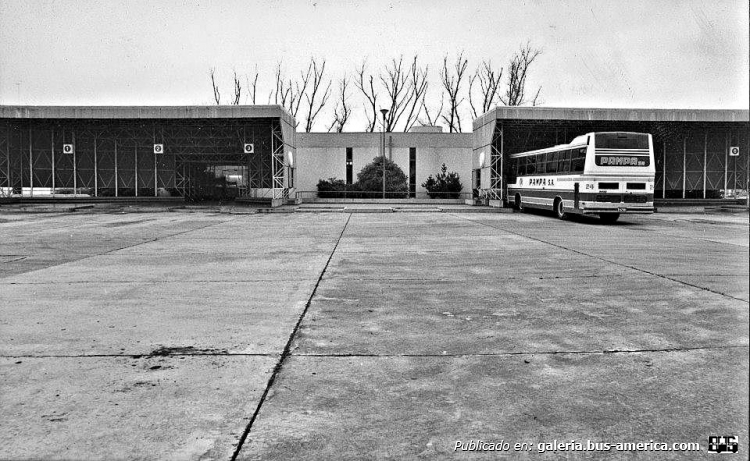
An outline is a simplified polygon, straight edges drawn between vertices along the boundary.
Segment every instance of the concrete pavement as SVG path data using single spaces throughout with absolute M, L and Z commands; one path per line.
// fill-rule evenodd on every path
M 211 212 L 111 213 L 95 211 L 79 213 L 1 213 L 0 331 L 0 459 L 341 459 L 650 458 L 654 452 L 539 452 L 539 444 L 557 441 L 701 443 L 701 452 L 661 452 L 660 459 L 705 458 L 708 435 L 738 435 L 743 456 L 748 454 L 748 215 L 686 214 L 627 216 L 611 227 L 586 219 L 559 221 L 545 214 L 379 213 L 316 213 L 232 215 Z M 457 441 L 511 442 L 508 452 L 454 452 Z M 514 452 L 514 443 L 527 443 L 530 448 Z

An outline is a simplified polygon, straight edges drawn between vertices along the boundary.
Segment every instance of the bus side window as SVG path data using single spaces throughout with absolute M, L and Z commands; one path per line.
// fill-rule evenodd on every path
M 537 173 L 541 174 L 546 173 L 546 154 L 537 154 Z
M 536 173 L 536 156 L 531 155 L 527 157 L 527 162 L 528 160 L 527 167 L 527 175 L 532 175 Z
M 558 165 L 558 172 L 570 172 L 570 162 L 572 150 L 567 150 L 560 153 Z
M 558 157 L 559 153 L 557 152 L 552 152 L 547 154 L 547 160 L 548 158 L 547 167 L 547 172 L 550 173 L 556 173 L 558 170 Z
M 572 171 L 577 172 L 582 172 L 584 169 L 585 160 L 586 156 L 586 148 L 582 148 L 577 150 L 577 154 L 574 150 L 573 152 L 574 156 L 572 160 Z

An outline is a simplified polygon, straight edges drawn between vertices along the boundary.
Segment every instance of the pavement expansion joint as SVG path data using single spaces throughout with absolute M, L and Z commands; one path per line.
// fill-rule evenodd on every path
M 259 278 L 238 280 L 230 278 L 224 279 L 213 279 L 197 280 L 191 279 L 187 280 L 173 279 L 133 279 L 127 280 L 123 279 L 115 280 L 82 280 L 60 281 L 33 281 L 11 282 L 3 281 L 0 277 L 0 285 L 74 285 L 93 284 L 97 285 L 106 284 L 134 284 L 132 283 L 145 284 L 174 283 L 226 283 L 239 284 L 243 283 L 290 282 L 299 282 L 300 278 Z M 430 279 L 424 279 L 425 282 Z
M 720 346 L 687 347 L 645 349 L 608 349 L 585 351 L 528 351 L 508 352 L 486 353 L 463 353 L 455 354 L 451 353 L 429 354 L 385 354 L 341 353 L 337 354 L 295 353 L 293 357 L 302 358 L 355 358 L 359 357 L 366 358 L 455 358 L 478 357 L 498 357 L 536 355 L 597 355 L 620 354 L 643 353 L 662 353 L 685 352 L 708 350 L 748 349 L 749 345 L 722 345 Z
M 456 278 L 419 278 L 397 277 L 353 277 L 342 274 L 330 275 L 325 277 L 326 280 L 337 279 L 371 281 L 394 281 L 417 282 L 455 282 L 460 283 L 464 281 Z M 570 279 L 593 278 L 618 278 L 622 276 L 616 274 L 581 274 L 583 275 L 560 276 L 536 276 L 532 275 L 526 276 L 502 276 L 503 280 L 517 280 L 536 279 L 540 280 L 557 279 Z M 738 274 L 734 275 L 722 274 L 722 276 L 727 276 L 748 275 L 746 274 Z
M 274 368 L 256 408 L 240 438 L 237 443 L 236 448 L 231 459 L 232 461 L 236 460 L 242 448 L 263 405 L 267 398 L 276 378 L 281 371 L 285 361 L 292 353 L 292 345 L 295 338 L 305 316 L 308 311 L 317 290 L 323 279 L 329 265 L 335 253 L 351 219 L 351 213 L 347 218 L 324 266 L 317 279 L 303 310 L 300 315 Z
M 43 355 L 31 354 L 22 354 L 4 355 L 0 354 L 0 358 L 12 359 L 17 358 L 42 359 L 79 358 L 129 358 L 134 359 L 164 357 L 267 357 L 280 357 L 281 353 L 239 353 L 221 351 L 217 352 L 199 352 L 171 353 L 167 355 L 161 355 L 148 353 L 142 354 L 130 354 L 126 353 L 118 354 L 69 354 L 53 355 L 47 354 Z

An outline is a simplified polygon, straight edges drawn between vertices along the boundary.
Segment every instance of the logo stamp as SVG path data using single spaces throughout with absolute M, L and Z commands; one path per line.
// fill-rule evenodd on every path
M 738 436 L 708 436 L 708 452 L 717 453 L 738 453 Z

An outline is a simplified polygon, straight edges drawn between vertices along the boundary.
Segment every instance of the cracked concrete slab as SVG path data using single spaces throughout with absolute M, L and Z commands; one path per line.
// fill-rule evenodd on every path
M 379 251 L 337 251 L 332 260 L 333 264 L 326 273 L 326 278 L 390 279 L 453 280 L 483 281 L 487 283 L 496 283 L 501 280 L 528 277 L 584 277 L 612 275 L 635 271 L 585 256 L 560 252 L 543 252 L 541 247 L 536 249 L 520 248 L 508 248 L 501 242 L 495 246 L 479 250 L 468 244 L 464 246 L 458 244 L 448 251 L 438 251 L 421 250 L 414 251 L 385 248 Z
M 308 252 L 302 249 L 296 252 L 288 250 L 280 250 L 274 254 L 257 254 L 253 252 L 235 252 L 227 251 L 223 254 L 205 254 L 187 253 L 180 255 L 155 252 L 148 254 L 109 254 L 96 256 L 82 261 L 75 261 L 53 267 L 42 273 L 35 273 L 33 280 L 53 283 L 100 282 L 168 282 L 233 281 L 240 282 L 250 280 L 297 280 L 316 275 L 329 256 L 324 252 Z M 5 284 L 26 282 L 30 277 L 11 277 L 0 281 Z
M 21 260 L 15 260 L 2 265 L 0 272 L 0 280 L 13 276 L 77 261 L 90 257 L 105 254 L 125 248 L 144 244 L 159 238 L 167 237 L 172 238 L 177 234 L 221 223 L 222 219 L 209 220 L 166 215 L 159 216 L 158 220 L 151 214 L 130 215 L 126 218 L 120 215 L 96 214 L 39 216 L 39 214 L 13 214 L 11 219 L 3 223 L 3 230 L 9 237 L 0 242 L 0 254 L 21 254 L 26 257 Z M 119 225 L 136 221 L 137 225 Z
M 747 453 L 747 382 L 735 378 L 748 373 L 745 350 L 683 352 L 567 355 L 529 355 L 494 357 L 291 357 L 277 381 L 237 459 L 244 460 L 288 459 L 305 460 L 334 459 L 577 459 L 653 459 L 701 459 L 706 456 L 707 436 L 718 432 L 738 435 L 741 453 Z M 651 441 L 668 443 L 699 442 L 702 452 L 640 452 L 574 453 L 562 451 L 540 454 L 537 444 L 555 441 L 632 442 Z M 455 441 L 471 441 L 528 443 L 531 450 L 499 452 L 454 452 Z
M 237 443 L 264 390 L 276 361 L 276 357 L 219 356 L 194 356 L 129 358 L 131 357 L 0 358 L 0 406 L 3 416 L 0 420 L 0 459 L 119 460 L 142 459 L 176 460 L 197 459 L 230 459 Z
M 346 278 L 323 279 L 294 344 L 296 354 L 483 354 L 519 352 L 630 350 L 721 346 L 747 346 L 748 309 L 746 303 L 660 278 L 636 273 L 574 279 L 505 278 L 494 281 L 358 280 L 354 283 Z
M 1 263 L 0 293 L 4 303 L 0 323 L 0 409 L 0 438 L 14 441 L 0 449 L 0 459 L 228 459 L 243 440 L 241 459 L 454 458 L 450 443 L 477 438 L 537 443 L 558 440 L 700 442 L 704 450 L 708 435 L 738 435 L 747 454 L 748 335 L 747 290 L 740 277 L 747 275 L 747 217 L 627 216 L 614 227 L 588 221 L 559 221 L 542 214 L 498 214 L 464 215 L 446 213 L 230 215 L 207 212 L 100 214 L 15 215 L 0 222 L 0 231 L 8 231 L 1 255 L 23 254 L 26 258 Z M 653 453 L 608 454 L 615 459 L 647 457 Z M 626 353 L 601 352 L 615 349 L 661 349 Z M 548 460 L 572 455 L 559 452 L 545 455 Z M 317 281 L 335 248 L 325 275 Z M 301 316 L 315 288 L 308 313 Z
M 160 346 L 188 346 L 219 349 L 235 353 L 279 353 L 287 342 L 290 326 L 297 321 L 314 286 L 313 281 L 302 279 L 297 281 L 185 282 L 58 283 L 1 285 L 4 306 L 2 324 L 12 328 L 2 327 L 4 340 L 0 344 L 0 355 L 96 355 L 101 354 L 124 355 L 146 354 Z

